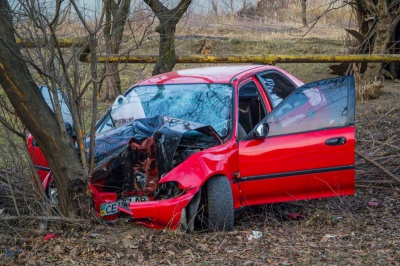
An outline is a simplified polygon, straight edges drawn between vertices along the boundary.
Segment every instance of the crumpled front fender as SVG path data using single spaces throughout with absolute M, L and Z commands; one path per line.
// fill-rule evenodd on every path
M 188 205 L 190 201 L 194 196 L 200 189 L 200 187 L 198 187 L 187 190 L 186 193 L 177 197 L 169 199 L 152 201 L 144 202 L 138 202 L 130 203 L 129 208 L 119 207 L 118 208 L 119 211 L 126 213 L 132 216 L 135 222 L 142 224 L 148 227 L 157 229 L 168 228 L 175 230 L 178 226 L 182 214 L 182 210 Z

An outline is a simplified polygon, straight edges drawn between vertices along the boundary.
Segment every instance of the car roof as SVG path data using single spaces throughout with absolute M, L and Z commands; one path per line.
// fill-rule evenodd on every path
M 141 81 L 137 85 L 173 84 L 204 83 L 231 83 L 234 78 L 240 76 L 260 71 L 273 70 L 283 71 L 279 68 L 274 66 L 264 65 L 233 65 L 228 66 L 223 66 L 207 67 L 197 68 L 178 70 L 162 74 L 156 75 Z

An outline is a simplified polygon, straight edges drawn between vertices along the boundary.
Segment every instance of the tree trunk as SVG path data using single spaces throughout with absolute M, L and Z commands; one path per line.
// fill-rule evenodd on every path
M 399 44 L 400 36 L 400 25 L 398 22 L 397 25 L 396 24 L 395 29 L 391 37 L 391 43 L 390 48 L 391 54 L 399 54 L 400 52 L 400 42 Z M 394 79 L 398 79 L 400 76 L 400 62 L 392 62 L 394 63 L 390 63 L 389 70 L 390 68 L 390 73 L 391 73 Z
M 105 67 L 106 69 L 106 76 L 107 74 L 106 81 L 106 85 L 107 91 L 106 96 L 108 96 L 101 99 L 103 100 L 115 100 L 117 96 L 121 94 L 120 74 L 119 73 L 118 63 L 106 63 Z
M 0 45 L 0 82 L 9 100 L 13 106 L 17 115 L 35 138 L 48 161 L 49 165 L 52 170 L 60 198 L 59 206 L 63 214 L 71 218 L 88 214 L 90 209 L 92 200 L 88 192 L 88 176 L 81 164 L 74 146 L 73 142 L 67 133 L 64 125 L 59 125 L 54 114 L 47 105 L 41 94 L 30 73 L 16 42 L 14 29 L 12 25 L 12 17 L 9 4 L 6 0 L 0 0 L 0 34 L 1 38 Z
M 175 37 L 176 25 L 179 21 L 182 16 L 186 11 L 192 1 L 190 0 L 181 0 L 176 7 L 170 10 L 165 7 L 160 0 L 143 0 L 153 11 L 159 20 L 160 24 L 157 26 L 156 30 L 160 35 L 159 54 L 159 58 L 153 70 L 153 75 L 164 73 L 172 70 L 176 64 L 175 43 Z
M 119 53 L 124 28 L 129 12 L 130 4 L 130 0 L 123 0 L 118 2 L 118 4 L 113 0 L 105 0 L 104 3 L 106 7 L 105 10 L 105 15 L 106 19 L 103 33 L 104 33 L 106 45 L 106 54 L 110 55 L 114 54 L 115 55 Z M 118 67 L 118 63 L 106 63 L 105 67 L 106 81 L 106 91 L 101 99 L 102 101 L 109 100 L 113 101 L 117 96 L 121 94 L 120 76 Z
M 212 9 L 214 13 L 216 18 L 219 18 L 219 13 L 218 2 L 214 0 L 211 1 L 212 7 Z
M 160 35 L 159 54 L 159 58 L 153 70 L 153 75 L 155 75 L 171 71 L 174 67 L 176 63 L 175 44 L 175 36 L 176 22 L 167 18 L 165 19 L 160 19 L 160 25 L 156 29 L 156 33 L 157 31 Z
M 395 30 L 397 27 L 399 18 L 400 6 L 395 0 L 355 0 L 350 2 L 356 12 L 356 16 L 359 26 L 359 32 L 364 36 L 364 40 L 361 44 L 358 50 L 358 53 L 363 54 L 367 53 L 374 54 L 383 54 L 390 53 L 394 53 L 393 49 L 395 49 L 397 44 L 393 47 L 389 47 L 390 40 L 397 42 L 395 38 Z M 363 77 L 369 81 L 373 80 L 379 75 L 382 68 L 382 63 L 369 63 Z M 390 64 L 390 71 L 395 72 L 395 64 Z M 396 73 L 392 74 L 393 77 L 399 76 Z
M 302 14 L 302 22 L 304 27 L 307 27 L 308 23 L 307 25 L 306 10 L 307 5 L 306 4 L 306 0 L 301 0 Z
M 387 5 L 385 0 L 379 0 L 376 7 L 378 14 L 378 23 L 375 35 L 373 47 L 372 54 L 387 54 L 387 47 L 391 36 L 394 29 L 392 25 L 393 21 L 391 16 L 389 12 L 389 9 Z M 366 71 L 364 77 L 368 80 L 374 80 L 378 76 L 380 71 L 382 68 L 382 63 L 369 63 Z
M 364 36 L 366 36 L 368 32 L 369 28 L 368 25 L 368 21 L 367 23 L 366 18 L 368 15 L 368 11 L 367 11 L 365 6 L 362 2 L 361 0 L 357 0 L 353 2 L 353 7 L 355 11 L 356 17 L 359 27 L 359 32 Z

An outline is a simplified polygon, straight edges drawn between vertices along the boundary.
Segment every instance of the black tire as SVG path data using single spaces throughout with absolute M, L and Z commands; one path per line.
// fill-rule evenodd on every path
M 232 231 L 234 224 L 234 216 L 233 201 L 232 192 L 230 184 L 228 180 L 225 176 L 216 176 L 207 181 L 207 200 L 208 222 L 208 226 L 210 231 Z
M 54 207 L 58 205 L 58 193 L 56 185 L 53 179 L 48 183 L 47 187 L 46 192 L 48 198 L 50 202 L 52 207 Z
M 43 200 L 41 201 L 42 211 L 42 216 L 47 216 L 51 215 L 52 210 L 50 210 L 58 205 L 58 196 L 57 189 L 55 185 L 54 180 L 51 180 L 47 185 L 46 191 L 45 192 L 48 200 Z M 50 222 L 49 221 L 44 219 L 40 223 L 40 229 L 43 230 L 47 230 L 49 227 Z

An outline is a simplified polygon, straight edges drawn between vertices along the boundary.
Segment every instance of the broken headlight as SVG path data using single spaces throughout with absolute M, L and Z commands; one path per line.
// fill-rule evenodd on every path
M 154 199 L 157 200 L 169 199 L 177 196 L 183 193 L 183 192 L 179 187 L 178 183 L 176 182 L 167 182 L 165 183 L 161 183 L 155 191 L 154 194 Z

